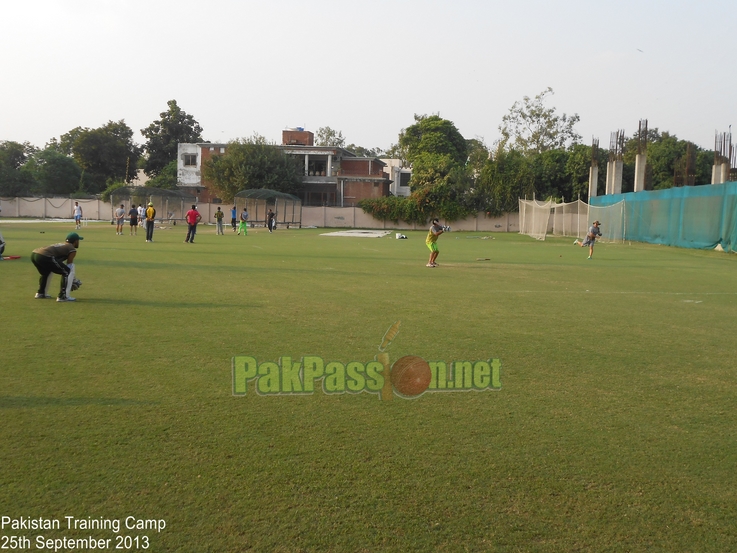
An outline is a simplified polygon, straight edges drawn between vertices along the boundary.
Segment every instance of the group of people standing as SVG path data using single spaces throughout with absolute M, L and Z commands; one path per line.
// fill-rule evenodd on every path
M 150 201 L 145 209 L 142 203 L 138 207 L 133 203 L 127 214 L 129 219 L 130 231 L 131 236 L 137 235 L 137 228 L 142 225 L 146 230 L 146 242 L 153 242 L 153 238 L 154 224 L 156 213 L 157 212 Z M 116 224 L 116 235 L 123 235 L 123 230 L 126 213 L 124 204 L 120 204 L 119 208 L 115 210 L 114 216 Z

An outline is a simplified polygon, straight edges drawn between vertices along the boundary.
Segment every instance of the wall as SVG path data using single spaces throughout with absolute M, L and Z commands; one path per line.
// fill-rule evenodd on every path
M 64 198 L 2 198 L 0 204 L 2 217 L 54 218 L 71 219 L 74 202 L 78 201 L 82 207 L 84 217 L 90 220 L 110 221 L 112 217 L 112 205 L 101 200 L 76 200 Z M 302 207 L 302 226 L 380 229 L 423 230 L 429 226 L 402 222 L 380 221 L 365 213 L 359 207 Z M 519 232 L 518 213 L 513 213 L 494 218 L 486 217 L 484 213 L 480 213 L 475 217 L 449 223 L 453 231 L 514 232 Z M 226 214 L 226 220 L 229 220 L 229 211 L 232 204 L 220 204 L 198 203 L 198 211 L 202 214 L 203 222 L 214 223 L 213 215 L 219 206 Z M 130 206 L 126 202 L 126 210 Z

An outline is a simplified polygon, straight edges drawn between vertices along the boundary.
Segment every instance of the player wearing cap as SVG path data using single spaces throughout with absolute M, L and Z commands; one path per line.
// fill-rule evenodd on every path
M 590 227 L 585 240 L 581 243 L 578 239 L 574 240 L 574 245 L 579 245 L 582 247 L 589 246 L 589 253 L 588 260 L 592 259 L 594 246 L 597 236 L 601 237 L 601 232 L 599 228 L 600 224 L 598 220 L 593 222 L 591 227 Z
M 156 211 L 151 202 L 149 202 L 147 208 L 145 212 L 146 222 L 146 242 L 153 242 L 153 236 L 154 226 Z
M 433 219 L 426 240 L 426 244 L 431 252 L 427 266 L 433 268 L 438 266 L 436 260 L 439 254 L 439 250 L 437 244 L 438 237 L 444 232 L 443 228 L 439 223 L 439 219 Z
M 84 239 L 75 232 L 68 234 L 64 243 L 59 243 L 33 250 L 31 258 L 40 275 L 38 292 L 34 295 L 36 299 L 51 298 L 47 293 L 50 282 L 51 273 L 60 274 L 62 278 L 60 291 L 57 302 L 76 301 L 76 299 L 70 296 L 75 274 L 74 261 L 80 240 Z

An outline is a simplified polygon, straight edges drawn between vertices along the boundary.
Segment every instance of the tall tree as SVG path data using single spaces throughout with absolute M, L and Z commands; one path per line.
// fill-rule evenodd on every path
M 105 189 L 108 180 L 131 180 L 136 174 L 137 161 L 140 156 L 140 148 L 132 141 L 133 132 L 122 119 L 117 122 L 110 121 L 102 127 L 95 129 L 74 129 L 75 137 L 72 144 L 72 154 L 75 161 L 85 172 L 85 182 L 88 187 L 88 192 L 97 193 Z
M 180 108 L 175 99 L 167 102 L 168 110 L 160 114 L 160 119 L 156 120 L 146 128 L 141 130 L 141 133 L 147 140 L 144 146 L 147 155 L 144 165 L 144 171 L 151 177 L 158 175 L 171 162 L 176 160 L 178 143 L 196 143 L 203 142 L 202 129 L 195 119 Z
M 66 195 L 74 193 L 80 189 L 82 173 L 81 169 L 74 159 L 63 154 L 53 147 L 48 147 L 43 150 L 34 154 L 26 164 L 25 169 L 33 175 L 35 183 L 33 192 L 40 194 L 61 194 Z
M 574 128 L 581 118 L 576 114 L 569 116 L 565 114 L 558 116 L 554 108 L 547 108 L 544 104 L 547 95 L 554 95 L 553 89 L 549 87 L 532 99 L 525 96 L 521 102 L 515 102 L 506 115 L 502 119 L 502 123 L 499 128 L 502 136 L 500 144 L 507 149 L 517 149 L 526 154 L 531 153 L 541 153 L 547 150 L 564 148 L 570 144 L 578 142 L 581 138 Z
M 316 146 L 331 147 L 344 147 L 345 143 L 345 139 L 342 134 L 342 131 L 337 131 L 327 126 L 325 127 L 320 127 L 317 131 L 315 137 L 316 141 L 315 142 Z
M 303 167 L 296 158 L 287 155 L 278 147 L 269 143 L 261 136 L 255 135 L 250 138 L 237 140 L 230 142 L 224 154 L 213 157 L 204 164 L 205 177 L 212 185 L 221 198 L 230 203 L 235 194 L 242 190 L 264 188 L 294 194 L 298 192 L 302 177 Z
M 402 131 L 399 137 L 399 149 L 406 149 L 408 162 L 413 163 L 418 156 L 422 154 L 448 155 L 454 163 L 463 165 L 467 162 L 468 146 L 464 138 L 452 122 L 442 118 L 438 115 L 414 115 L 415 123 Z
M 25 169 L 25 165 L 30 156 L 36 151 L 36 148 L 28 142 L 20 143 L 12 141 L 0 141 L 0 195 L 7 196 L 20 196 L 30 194 L 35 183 L 32 174 Z

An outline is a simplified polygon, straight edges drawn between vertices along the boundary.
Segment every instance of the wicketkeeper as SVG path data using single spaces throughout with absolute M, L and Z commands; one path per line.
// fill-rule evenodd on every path
M 76 301 L 76 298 L 71 297 L 70 293 L 75 285 L 75 273 L 74 262 L 79 243 L 84 238 L 73 232 L 67 235 L 65 243 L 59 243 L 33 250 L 31 259 L 41 276 L 39 280 L 39 289 L 34 298 L 40 299 L 53 297 L 48 294 L 50 282 L 50 275 L 53 273 L 62 275 L 60 292 L 57 298 L 57 302 Z M 77 281 L 76 287 L 82 284 Z

